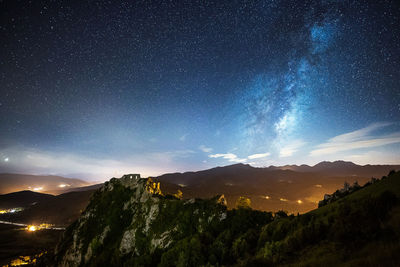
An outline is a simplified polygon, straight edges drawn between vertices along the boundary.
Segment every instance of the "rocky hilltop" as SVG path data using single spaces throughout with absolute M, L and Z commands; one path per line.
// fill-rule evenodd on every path
M 273 213 L 254 210 L 250 208 L 250 198 L 240 197 L 236 203 L 236 209 L 227 209 L 225 199 L 219 196 L 209 199 L 183 199 L 182 192 L 172 195 L 163 195 L 160 184 L 150 179 L 141 179 L 139 175 L 127 175 L 119 179 L 112 179 L 94 193 L 88 206 L 77 221 L 67 228 L 61 241 L 57 246 L 55 255 L 44 266 L 250 266 L 399 266 L 400 256 L 400 172 L 391 171 L 388 176 L 372 180 L 363 186 L 348 186 L 334 193 L 334 199 L 325 203 L 319 208 L 301 215 L 288 215 L 284 210 Z
M 201 233 L 219 226 L 220 222 L 226 219 L 227 213 L 224 198 L 220 196 L 209 200 L 194 199 L 182 200 L 177 196 L 170 195 L 164 196 L 161 191 L 159 183 L 154 183 L 150 178 L 144 179 L 137 175 L 126 175 L 119 179 L 114 178 L 104 184 L 104 186 L 94 193 L 88 206 L 79 219 L 66 230 L 62 240 L 56 249 L 56 266 L 99 266 L 103 264 L 119 266 L 123 265 L 150 265 L 155 260 L 159 261 L 160 252 L 164 251 L 170 247 L 179 240 L 196 233 Z

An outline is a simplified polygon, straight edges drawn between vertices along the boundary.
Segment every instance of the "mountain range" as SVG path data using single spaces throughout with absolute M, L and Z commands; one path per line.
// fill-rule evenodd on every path
M 257 168 L 244 164 L 238 164 L 195 172 L 177 173 L 172 173 L 154 177 L 153 180 L 161 183 L 161 191 L 165 194 L 175 194 L 179 189 L 183 194 L 183 199 L 198 198 L 208 198 L 224 193 L 228 208 L 234 208 L 236 201 L 241 195 L 249 198 L 253 209 L 268 211 L 284 210 L 290 213 L 304 213 L 316 208 L 319 202 L 325 195 L 343 187 L 344 182 L 354 183 L 356 180 L 361 186 L 373 177 L 381 177 L 391 170 L 400 170 L 400 165 L 370 165 L 362 166 L 349 162 L 338 161 L 334 162 L 322 162 L 314 166 L 302 165 L 289 165 L 278 167 Z M 92 193 L 104 184 L 98 184 L 92 185 L 80 180 L 56 177 L 52 184 L 56 195 L 25 191 L 0 195 L 0 209 L 24 206 L 25 210 L 17 214 L 9 215 L 0 214 L 0 220 L 9 220 L 27 223 L 36 223 L 45 222 L 65 226 L 75 220 L 88 203 Z M 51 176 L 41 176 L 0 174 L 2 184 L 14 184 L 17 188 L 22 188 L 29 183 L 37 185 L 49 180 Z M 61 182 L 72 186 L 61 188 L 57 187 Z M 12 183 L 8 180 L 16 179 Z M 34 181 L 35 177 L 40 182 Z
M 391 170 L 400 170 L 400 165 L 358 165 L 351 162 L 336 161 L 334 162 L 322 162 L 314 166 L 302 165 L 271 166 L 266 168 L 257 168 L 241 163 L 223 167 L 219 167 L 197 172 L 176 173 L 166 174 L 155 178 L 161 183 L 164 192 L 171 193 L 179 189 L 183 192 L 184 198 L 201 197 L 205 198 L 220 194 L 224 194 L 228 202 L 228 207 L 232 209 L 238 196 L 250 197 L 253 208 L 268 211 L 276 211 L 281 209 L 291 212 L 305 212 L 315 208 L 324 195 L 337 189 L 343 187 L 344 182 L 352 183 L 357 182 L 362 185 L 374 177 L 380 177 L 386 174 Z

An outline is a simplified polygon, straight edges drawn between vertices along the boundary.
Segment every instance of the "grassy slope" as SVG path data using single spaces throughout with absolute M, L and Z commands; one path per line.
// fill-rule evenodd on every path
M 380 220 L 380 228 L 383 234 L 386 230 L 392 238 L 378 236 L 374 238 L 356 241 L 349 240 L 346 244 L 329 236 L 318 242 L 301 250 L 298 258 L 287 265 L 292 266 L 397 266 L 400 262 L 400 245 L 399 241 L 400 233 L 400 171 L 394 174 L 360 190 L 340 199 L 337 201 L 307 213 L 314 217 L 316 221 L 325 224 L 330 227 L 336 218 L 350 217 L 357 214 L 354 210 L 363 208 L 368 209 L 372 207 L 365 206 L 366 200 L 379 198 L 386 192 L 393 192 L 398 198 L 397 202 L 388 212 L 384 219 Z M 358 228 L 363 228 L 368 227 L 368 221 L 361 221 Z M 359 238 L 355 231 L 354 239 Z M 343 209 L 349 207 L 344 213 Z M 349 227 L 351 239 L 351 229 Z
M 332 210 L 336 208 L 339 204 L 344 202 L 355 201 L 368 197 L 375 197 L 379 195 L 385 191 L 390 191 L 397 195 L 400 199 L 400 171 L 388 177 L 383 179 L 378 182 L 370 186 L 361 189 L 328 205 L 322 207 L 309 212 L 311 214 L 322 216 L 332 212 Z

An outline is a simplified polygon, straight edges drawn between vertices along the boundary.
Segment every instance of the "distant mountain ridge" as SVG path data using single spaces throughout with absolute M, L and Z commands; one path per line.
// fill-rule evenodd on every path
M 67 226 L 79 217 L 80 213 L 85 209 L 89 201 L 90 197 L 95 190 L 91 188 L 91 190 L 72 192 L 61 194 L 56 196 L 52 195 L 28 191 L 23 191 L 2 195 L 0 195 L 0 209 L 7 209 L 19 207 L 25 208 L 24 210 L 19 212 L 6 214 L 0 214 L 0 220 L 29 224 L 33 224 L 37 225 L 43 223 L 48 223 L 55 224 L 59 226 Z
M 25 190 L 36 191 L 47 193 L 51 193 L 54 191 L 59 191 L 62 189 L 74 188 L 92 185 L 85 181 L 79 179 L 71 178 L 67 178 L 59 176 L 47 175 L 34 175 L 24 174 L 4 173 L 0 173 L 0 194 L 5 194 L 13 192 L 21 191 Z
M 155 178 L 177 185 L 180 184 L 184 185 L 201 182 L 205 177 L 208 183 L 209 177 L 227 176 L 227 175 L 247 172 L 248 174 L 255 173 L 259 174 L 274 171 L 291 171 L 303 173 L 319 173 L 329 177 L 340 176 L 380 177 L 392 170 L 400 170 L 400 165 L 358 165 L 352 162 L 343 161 L 339 160 L 334 162 L 324 161 L 313 166 L 305 165 L 290 165 L 262 167 L 253 167 L 248 164 L 244 164 L 240 163 L 226 166 L 213 168 L 194 172 L 174 173 L 168 173 L 161 175 Z M 39 192 L 54 194 L 60 194 L 68 192 L 92 190 L 101 187 L 103 183 L 97 184 L 92 184 L 80 179 L 49 175 L 37 175 L 4 173 L 0 173 L 0 194 L 4 194 L 26 190 L 37 191 L 33 189 L 43 187 Z M 63 183 L 66 187 L 60 187 Z
M 283 209 L 292 212 L 306 212 L 316 207 L 318 199 L 323 199 L 323 195 L 342 187 L 344 182 L 352 183 L 356 181 L 362 185 L 373 177 L 381 177 L 393 170 L 400 170 L 400 165 L 358 165 L 351 162 L 341 161 L 330 162 L 324 161 L 313 166 L 299 165 L 272 166 L 263 168 L 254 167 L 241 163 L 194 172 L 176 173 L 166 174 L 156 177 L 157 181 L 161 182 L 163 190 L 171 193 L 177 190 L 181 190 L 185 198 L 198 197 L 207 198 L 217 194 L 224 194 L 228 202 L 228 207 L 232 207 L 237 197 L 243 195 L 251 198 L 253 208 L 264 210 L 276 210 Z
M 7 209 L 19 207 L 26 207 L 38 202 L 46 201 L 54 199 L 55 196 L 49 194 L 45 194 L 36 192 L 29 191 L 25 190 L 27 191 L 22 191 L 10 193 L 8 194 L 0 195 L 0 209 Z
M 248 164 L 239 163 L 222 167 L 217 167 L 205 170 L 195 172 L 173 173 L 168 173 L 157 177 L 157 178 L 172 181 L 180 180 L 176 177 L 184 177 L 189 181 L 195 178 L 205 176 L 210 174 L 214 175 L 240 172 L 247 171 L 269 171 L 286 170 L 305 173 L 307 172 L 327 174 L 330 176 L 357 176 L 380 177 L 392 170 L 400 170 L 400 165 L 358 165 L 352 162 L 339 160 L 333 162 L 327 161 L 323 161 L 313 166 L 305 165 L 307 164 L 297 165 L 272 166 L 266 167 L 253 167 Z
M 300 172 L 312 172 L 329 173 L 332 177 L 337 175 L 341 176 L 346 175 L 363 176 L 367 175 L 376 177 L 380 177 L 392 170 L 400 170 L 400 165 L 369 165 L 371 164 L 363 165 L 358 165 L 352 162 L 339 160 L 333 162 L 327 161 L 323 161 L 313 166 L 305 165 L 293 165 L 275 166 L 271 166 L 266 169 L 273 170 L 290 170 Z
M 253 167 L 247 164 L 237 164 L 194 172 L 164 174 L 153 179 L 161 183 L 161 191 L 173 194 L 179 190 L 183 191 L 183 199 L 196 198 L 208 198 L 220 194 L 224 194 L 230 208 L 234 207 L 235 202 L 239 196 L 245 196 L 251 198 L 251 206 L 255 209 L 270 211 L 285 210 L 292 213 L 303 213 L 316 208 L 318 203 L 324 195 L 343 187 L 344 182 L 352 183 L 357 181 L 361 186 L 373 177 L 381 177 L 388 174 L 390 170 L 400 170 L 400 165 L 368 165 L 362 166 L 350 162 L 338 161 L 334 162 L 322 162 L 313 166 L 303 165 L 288 165 L 279 167 L 273 166 L 262 168 Z M 22 222 L 38 221 L 42 218 L 55 223 L 65 225 L 78 216 L 81 210 L 85 208 L 92 193 L 104 184 L 102 184 L 60 189 L 58 188 L 51 192 L 59 195 L 54 196 L 33 192 L 19 192 L 6 195 L 0 195 L 0 208 L 11 208 L 19 206 L 28 206 L 34 202 L 39 202 L 22 213 L 17 219 Z

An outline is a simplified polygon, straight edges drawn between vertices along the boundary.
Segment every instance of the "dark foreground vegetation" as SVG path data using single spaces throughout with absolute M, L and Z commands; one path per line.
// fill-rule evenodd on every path
M 400 266 L 400 172 L 391 172 L 388 176 L 360 188 L 306 214 L 294 216 L 282 211 L 275 213 L 256 211 L 245 207 L 228 211 L 217 199 L 189 201 L 180 200 L 174 197 L 156 196 L 133 203 L 131 197 L 138 190 L 124 187 L 117 181 L 111 182 L 112 190 L 97 192 L 81 218 L 67 229 L 63 240 L 59 245 L 55 264 L 73 266 L 218 266 Z M 134 205 L 127 209 L 121 208 L 130 200 Z

